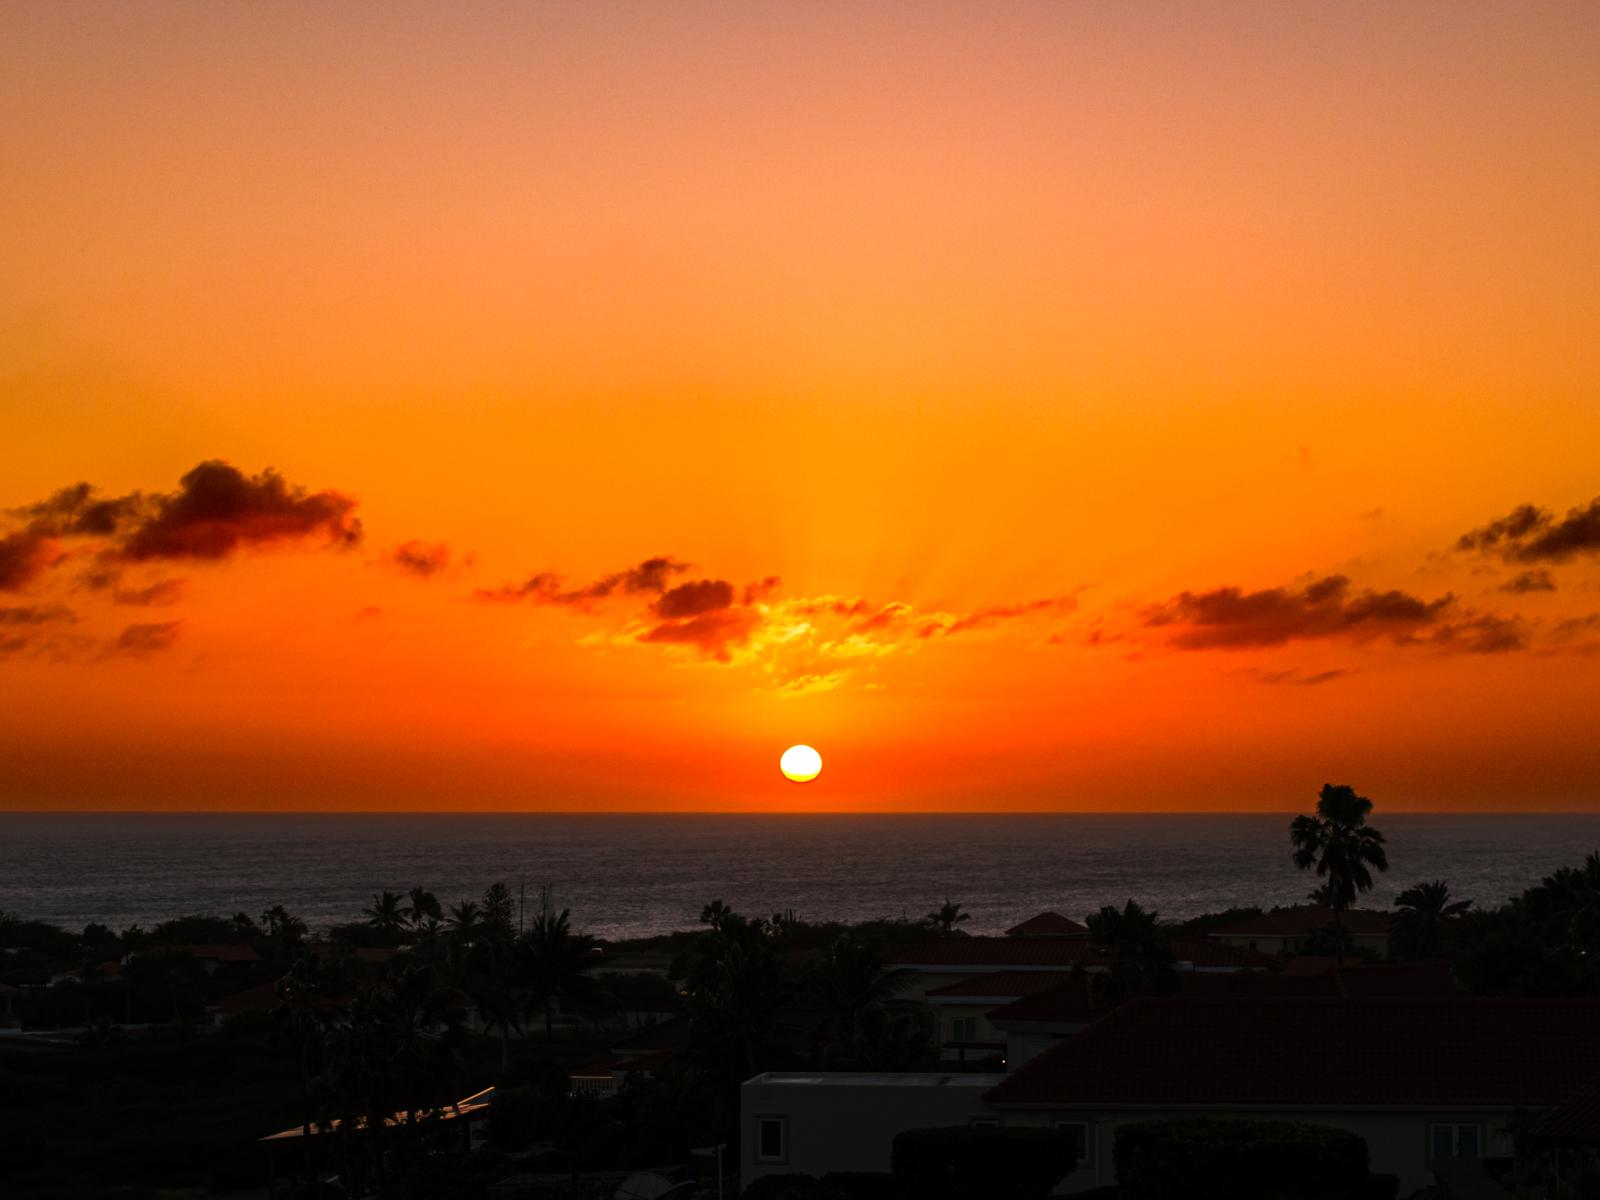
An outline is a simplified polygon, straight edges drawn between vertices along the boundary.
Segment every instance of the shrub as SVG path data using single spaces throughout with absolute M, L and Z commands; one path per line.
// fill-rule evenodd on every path
M 1400 1177 L 1396 1174 L 1373 1174 L 1368 1176 L 1364 1190 L 1361 1194 L 1361 1200 L 1397 1200 L 1399 1191 Z
M 1178 1195 L 1190 1200 L 1330 1200 L 1363 1195 L 1367 1185 L 1368 1151 L 1365 1141 L 1349 1131 L 1307 1124 L 1239 1119 L 1206 1119 L 1182 1121 L 1151 1121 L 1123 1126 L 1116 1131 L 1115 1160 L 1118 1183 L 1124 1200 L 1165 1200 Z
M 836 1190 L 849 1200 L 900 1200 L 901 1194 L 891 1173 L 884 1172 L 831 1172 L 822 1176 L 822 1183 Z
M 846 1200 L 845 1194 L 811 1176 L 801 1173 L 762 1176 L 753 1181 L 742 1193 L 743 1200 Z
M 1016 1200 L 1046 1197 L 1075 1164 L 1071 1142 L 1055 1130 L 1044 1128 L 977 1128 L 958 1126 L 908 1130 L 894 1138 L 892 1157 L 894 1179 L 903 1194 L 922 1200 L 987 1200 L 1001 1196 Z

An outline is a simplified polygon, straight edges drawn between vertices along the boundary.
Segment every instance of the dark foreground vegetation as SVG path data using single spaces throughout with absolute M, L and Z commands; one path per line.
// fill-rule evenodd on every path
M 152 928 L 67 930 L 0 913 L 0 1040 L 0 1196 L 180 1196 L 279 1188 L 278 1195 L 480 1198 L 508 1175 L 551 1177 L 658 1167 L 697 1177 L 715 1196 L 718 1144 L 724 1146 L 728 1195 L 737 1194 L 739 1083 L 764 1069 L 915 1071 L 937 1062 L 925 1009 L 902 998 L 908 973 L 891 965 L 893 951 L 959 932 L 968 914 L 949 901 L 922 921 L 808 922 L 792 913 L 750 917 L 713 900 L 690 932 L 609 945 L 583 935 L 546 892 L 528 912 L 507 886 L 495 883 L 479 898 L 445 906 L 426 888 L 378 892 L 358 919 L 316 933 L 280 906 L 255 914 L 181 916 Z M 1393 956 L 1449 962 L 1464 989 L 1483 995 L 1600 996 L 1600 853 L 1496 906 L 1474 905 L 1437 880 L 1406 888 L 1393 915 Z M 1119 1194 L 1130 1200 L 1159 1196 L 1161 1172 L 1182 1169 L 1194 1195 L 1305 1195 L 1270 1182 L 1293 1160 L 1327 1167 L 1323 1196 L 1372 1197 L 1364 1157 L 1336 1138 L 1307 1148 L 1304 1131 L 1255 1129 L 1246 1148 L 1229 1133 L 1168 1125 L 1118 1143 Z M 988 1135 L 927 1132 L 897 1148 L 893 1176 L 762 1180 L 757 1197 L 965 1196 L 1019 1172 L 1008 1195 L 1047 1194 L 1060 1144 L 1030 1148 L 1006 1131 Z M 1294 822 L 1294 863 L 1317 876 L 1316 897 L 1333 917 L 1307 949 L 1341 958 L 1360 956 L 1340 920 L 1388 863 L 1365 801 L 1347 789 L 1326 789 L 1317 814 Z M 1090 915 L 1089 931 L 1110 965 L 1092 981 L 1110 1004 L 1171 988 L 1176 959 L 1168 943 L 1260 910 L 1237 910 L 1170 925 L 1131 901 Z M 675 1020 L 683 1036 L 647 1071 L 631 1071 L 616 1094 L 591 1094 L 573 1081 L 634 1031 Z M 470 1140 L 455 1103 L 493 1086 L 496 1090 Z M 263 1135 L 299 1130 L 269 1153 Z M 1249 1191 L 1243 1173 L 1268 1181 Z

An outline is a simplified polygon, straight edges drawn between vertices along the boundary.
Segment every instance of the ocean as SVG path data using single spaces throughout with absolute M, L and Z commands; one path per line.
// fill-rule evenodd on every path
M 765 915 L 789 909 L 808 919 L 924 916 L 948 896 L 972 914 L 969 932 L 997 932 L 1046 908 L 1074 917 L 1131 898 L 1174 919 L 1237 905 L 1298 903 L 1316 881 L 1290 863 L 1287 814 L 638 815 L 634 814 L 0 814 L 0 910 L 76 928 L 92 920 L 120 928 L 192 913 L 259 913 L 278 902 L 316 927 L 356 919 L 375 891 L 427 886 L 446 904 L 477 895 L 494 880 L 525 884 L 531 897 L 547 882 L 580 929 L 611 939 L 691 928 L 705 902 L 720 898 L 740 911 Z M 1388 837 L 1391 869 L 1365 903 L 1387 907 L 1399 890 L 1424 879 L 1445 879 L 1457 896 L 1493 905 L 1600 846 L 1600 814 L 1451 815 L 1402 813 L 1373 819 Z

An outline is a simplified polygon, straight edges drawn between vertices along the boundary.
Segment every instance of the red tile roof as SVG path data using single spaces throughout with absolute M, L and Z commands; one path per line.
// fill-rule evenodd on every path
M 1571 1143 L 1600 1144 L 1600 1081 L 1584 1091 L 1573 1101 L 1548 1113 L 1534 1123 L 1530 1130 L 1531 1134 L 1538 1138 Z
M 1103 956 L 1085 939 L 1048 938 L 968 937 L 942 940 L 898 952 L 892 960 L 895 964 L 956 969 L 975 967 L 1033 967 L 1042 969 L 1068 967 L 1079 962 L 1089 965 L 1103 964 Z
M 224 1014 L 229 1015 L 252 1011 L 270 1011 L 276 1009 L 280 1003 L 276 981 L 269 981 L 248 989 L 222 997 L 209 1007 Z
M 1270 999 L 1287 1002 L 1340 996 L 1338 978 L 1331 974 L 1305 977 L 1279 972 L 1249 971 L 1181 971 L 1178 975 L 1180 997 Z M 1086 979 L 1030 994 L 988 1013 L 990 1021 L 1080 1025 L 1107 1015 L 1112 1006 L 1092 991 Z M 1356 969 L 1346 969 L 1347 995 L 1446 995 L 1458 992 L 1447 967 L 1442 978 L 1430 963 L 1426 972 L 1384 967 L 1361 969 L 1359 982 Z
M 162 951 L 186 953 L 197 959 L 221 962 L 259 962 L 259 956 L 249 945 L 229 944 L 174 944 L 148 947 L 152 951 Z
M 1114 1006 L 1095 994 L 1087 979 L 1077 979 L 1054 984 L 1046 989 L 1027 995 L 991 1011 L 986 1015 L 991 1022 L 1004 1029 L 1012 1022 L 1032 1022 L 1067 1025 L 1083 1025 L 1106 1015 Z M 1217 979 L 1231 978 L 1229 974 L 1218 974 Z
M 1241 996 L 1215 1000 L 1184 997 L 1135 999 L 1036 1058 L 987 1094 L 991 1103 L 1063 1106 L 1113 1104 L 1298 1106 L 1303 1105 L 1551 1105 L 1571 1102 L 1600 1072 L 1600 1001 L 1490 998 L 1362 999 L 1250 1000 Z
M 1297 937 L 1315 932 L 1333 923 L 1333 911 L 1326 906 L 1302 905 L 1274 909 L 1253 917 L 1248 917 L 1211 931 L 1213 936 L 1246 937 L 1258 936 L 1277 937 Z M 1353 936 L 1384 936 L 1390 932 L 1390 915 L 1384 912 L 1351 908 L 1342 914 L 1343 925 Z
M 1237 947 L 1203 938 L 1187 938 L 1171 941 L 1171 947 L 1179 961 L 1188 962 L 1201 969 L 1276 970 L 1280 965 L 1279 959 L 1263 952 L 1243 947 Z
M 989 997 L 1014 999 L 1027 996 L 1070 979 L 1070 972 L 1044 971 L 999 971 L 980 974 L 928 991 L 928 998 L 966 998 Z
M 1088 933 L 1087 926 L 1052 911 L 1045 911 L 1005 931 L 1008 937 L 1035 937 L 1082 936 Z

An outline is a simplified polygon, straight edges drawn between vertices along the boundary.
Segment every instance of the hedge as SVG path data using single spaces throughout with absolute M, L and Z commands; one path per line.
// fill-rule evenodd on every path
M 908 1130 L 894 1137 L 892 1156 L 893 1175 L 902 1194 L 921 1200 L 991 1200 L 1002 1196 L 1010 1200 L 1043 1200 L 1072 1169 L 1075 1159 L 1072 1143 L 1057 1130 L 1039 1127 L 1019 1128 L 980 1128 L 957 1126 Z
M 801 1173 L 787 1173 L 762 1176 L 750 1183 L 742 1192 L 743 1200 L 845 1200 L 845 1193 L 807 1174 Z
M 1114 1154 L 1117 1178 L 1123 1200 L 1266 1200 L 1344 1200 L 1365 1195 L 1368 1185 L 1368 1149 L 1363 1139 L 1348 1131 L 1310 1124 L 1240 1119 L 1204 1119 L 1179 1121 L 1147 1121 L 1117 1128 Z
M 902 1194 L 892 1174 L 885 1172 L 829 1172 L 822 1176 L 821 1183 L 835 1189 L 849 1200 L 901 1200 Z

